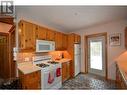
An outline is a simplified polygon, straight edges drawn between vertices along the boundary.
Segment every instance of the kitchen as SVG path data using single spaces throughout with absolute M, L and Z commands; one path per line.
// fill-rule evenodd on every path
M 62 71 L 62 78 L 60 74 L 60 79 L 57 80 L 60 80 L 61 78 L 61 83 L 58 84 L 62 85 L 62 81 L 63 82 L 71 77 L 76 76 L 80 71 L 80 63 L 78 67 L 78 58 L 81 55 L 77 56 L 74 56 L 73 52 L 71 50 L 75 51 L 77 55 L 80 54 L 80 50 L 79 52 L 80 46 L 79 48 L 80 40 L 80 36 L 76 34 L 65 34 L 60 32 L 56 32 L 52 30 L 45 28 L 29 22 L 22 20 L 19 23 L 19 36 L 20 42 L 19 40 L 20 46 L 18 47 L 22 47 L 20 49 L 21 52 L 35 52 L 34 56 L 31 55 L 31 59 L 30 57 L 27 58 L 26 56 L 24 59 L 24 61 L 26 60 L 27 61 L 31 60 L 35 63 L 34 64 L 40 65 L 38 64 L 43 65 L 42 63 L 47 63 L 46 66 L 48 65 L 50 70 L 52 68 L 54 68 L 49 66 L 51 64 L 56 65 L 55 68 L 59 69 L 60 70 L 59 72 L 61 75 L 61 69 Z M 45 82 L 41 83 L 43 85 L 48 79 L 49 76 L 50 78 L 50 72 L 53 73 L 52 70 L 50 71 L 42 71 L 42 73 L 44 72 L 46 73 L 44 79 L 41 79 Z M 72 55 L 68 55 L 70 54 L 67 51 L 67 47 L 69 46 L 71 48 L 70 53 L 72 53 Z M 75 65 L 79 68 L 74 69 L 77 70 L 75 75 L 73 69 Z M 75 59 L 72 57 L 75 57 L 77 62 L 76 64 L 74 64 L 72 59 Z M 43 89 L 50 88 L 50 87 L 45 86 L 41 88 Z M 20 59 L 20 53 L 17 60 L 21 60 L 22 61 L 23 59 Z M 55 80 L 53 75 L 52 73 L 53 78 L 53 80 L 51 76 L 51 81 Z M 68 41 L 69 37 L 70 38 L 74 40 L 70 40 L 71 42 Z M 22 70 L 19 65 L 19 70 L 23 71 Z M 30 85 L 36 84 L 33 82 L 32 82 L 33 84 Z M 57 67 L 58 63 L 60 65 Z M 21 67 L 24 69 L 25 69 L 25 67 Z M 44 74 L 40 74 L 43 76 L 44 76 Z M 33 80 L 36 82 L 36 80 L 32 79 Z M 42 67 L 42 68 L 44 67 L 40 66 L 38 67 Z M 30 33 L 31 31 L 32 33 L 32 34 Z M 31 36 L 28 35 L 31 34 Z M 72 69 L 72 71 L 69 70 Z M 61 87 L 60 85 L 59 89 Z M 29 55 L 29 53 L 27 54 Z M 49 62 L 50 64 L 48 64 Z M 54 86 L 53 88 L 55 88 Z M 50 79 L 49 80 L 50 82 Z
M 122 9 L 118 7 L 114 7 L 114 9 L 110 7 L 113 12 L 117 10 L 119 15 L 121 11 L 123 13 L 122 17 L 118 15 L 121 20 L 114 19 L 114 21 L 110 21 L 107 16 L 107 20 L 109 20 L 109 23 L 106 22 L 98 25 L 90 29 L 88 25 L 85 30 L 78 30 L 74 28 L 69 30 L 74 32 L 65 32 L 59 31 L 60 29 L 55 29 L 51 27 L 46 26 L 47 23 L 45 23 L 46 17 L 48 15 L 47 19 L 51 18 L 51 14 L 53 18 L 51 22 L 53 21 L 53 19 L 57 21 L 58 14 L 64 10 L 68 8 L 69 12 L 71 11 L 72 13 L 70 16 L 74 17 L 75 19 L 80 18 L 81 13 L 77 10 L 79 9 L 83 11 L 84 10 L 93 10 L 93 12 L 95 8 L 98 13 L 101 7 L 94 8 L 82 7 L 62 7 L 58 11 L 59 7 L 54 7 L 54 10 L 51 10 L 55 13 L 50 13 L 50 11 L 53 7 L 25 7 L 19 6 L 16 11 L 17 12 L 16 27 L 16 45 L 13 49 L 14 59 L 16 62 L 16 76 L 19 80 L 21 89 L 78 89 L 126 89 L 126 81 L 125 74 L 122 73 L 122 77 L 124 77 L 124 81 L 121 77 L 121 70 L 117 72 L 119 76 L 116 76 L 120 79 L 116 81 L 122 86 L 116 86 L 115 76 L 116 71 L 114 61 L 123 63 L 123 60 L 118 58 L 122 53 L 126 51 L 125 48 L 124 43 L 127 44 L 124 40 L 124 31 L 126 32 L 125 28 L 127 24 L 125 19 L 123 20 L 125 13 L 126 7 L 122 7 Z M 100 37 L 103 33 L 103 31 L 106 36 L 104 41 L 106 42 L 104 51 L 106 50 L 104 54 L 106 67 L 105 66 L 104 76 L 98 76 L 98 71 L 97 73 L 91 70 L 91 73 L 88 67 L 86 66 L 90 67 L 88 63 L 89 57 L 88 51 L 91 51 L 88 49 L 89 44 L 87 45 L 84 40 L 86 36 L 89 42 L 94 41 L 90 39 L 91 35 L 96 35 L 95 37 L 98 37 L 100 42 Z M 109 38 L 112 31 L 116 31 L 113 33 L 121 33 L 121 46 L 110 47 Z M 108 8 L 104 7 L 101 12 L 109 10 Z M 57 25 L 55 25 L 60 27 L 61 31 L 64 27 Z M 125 66 L 118 66 L 117 69 L 122 68 Z M 58 22 L 61 23 L 61 18 L 58 18 Z M 76 9 L 77 11 L 73 13 L 72 9 Z M 38 10 L 44 11 L 40 14 Z M 42 19 L 45 22 L 40 23 Z M 68 13 L 62 17 L 67 16 Z M 67 20 L 65 24 L 69 23 Z M 91 20 L 93 16 L 91 14 Z M 111 15 L 114 16 L 115 13 Z M 73 20 L 71 24 L 73 25 Z M 98 36 L 95 34 L 100 34 Z M 123 69 L 126 71 L 126 68 Z M 102 85 L 103 83 L 104 81 L 104 85 Z M 57 13 L 57 15 L 54 14 Z M 125 39 L 126 40 L 126 35 Z

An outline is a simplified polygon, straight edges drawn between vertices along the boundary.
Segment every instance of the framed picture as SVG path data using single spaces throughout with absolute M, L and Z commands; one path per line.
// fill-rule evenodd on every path
M 115 33 L 117 34 L 111 34 L 110 37 L 109 41 L 110 39 L 110 46 L 120 46 L 121 44 L 121 34 L 119 33 Z

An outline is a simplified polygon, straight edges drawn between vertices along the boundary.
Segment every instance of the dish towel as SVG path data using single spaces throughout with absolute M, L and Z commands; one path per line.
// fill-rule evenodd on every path
M 52 70 L 50 73 L 49 71 L 48 82 L 50 84 L 52 84 L 54 80 L 54 72 Z
M 62 76 L 61 75 L 61 68 L 57 68 L 56 71 L 56 77 Z

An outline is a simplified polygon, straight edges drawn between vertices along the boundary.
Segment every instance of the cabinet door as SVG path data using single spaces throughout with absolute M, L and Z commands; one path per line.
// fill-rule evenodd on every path
M 21 84 L 22 89 L 30 89 L 28 90 L 32 89 L 35 90 L 36 89 L 40 89 L 41 87 L 41 73 L 42 72 L 38 71 L 28 74 L 24 75 L 23 73 L 19 71 L 19 77 Z
M 27 49 L 28 50 L 33 49 L 34 51 L 35 47 L 35 35 L 36 25 L 33 24 L 25 21 L 20 21 L 19 26 L 19 45 L 20 49 Z
M 74 42 L 76 43 L 80 43 L 81 39 L 80 35 L 74 34 L 74 40 L 75 38 Z
M 81 43 L 81 36 L 79 34 L 77 37 L 77 42 L 80 43 Z
M 67 73 L 66 70 L 67 72 L 67 67 L 66 63 L 62 63 L 62 82 L 64 82 L 67 78 Z
M 55 42 L 56 50 L 61 50 L 62 48 L 62 33 L 58 32 L 56 32 L 55 35 Z
M 67 49 L 68 39 L 67 34 L 62 34 L 62 49 L 65 50 Z
M 74 42 L 77 43 L 78 43 L 78 38 L 77 34 L 74 34 L 74 40 L 75 38 Z
M 47 35 L 46 39 L 50 41 L 54 41 L 55 39 L 55 32 L 51 30 L 48 29 L 47 31 Z
M 68 62 L 66 63 L 67 69 L 66 73 L 67 71 L 67 79 L 71 78 L 70 77 L 70 62 Z
M 46 37 L 47 29 L 40 26 L 38 26 L 37 29 L 36 38 L 42 40 L 46 40 Z

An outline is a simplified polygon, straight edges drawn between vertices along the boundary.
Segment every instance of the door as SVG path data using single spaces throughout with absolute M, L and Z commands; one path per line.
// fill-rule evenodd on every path
M 0 78 L 7 79 L 5 78 L 9 78 L 10 74 L 9 76 L 10 71 L 9 64 L 9 52 L 8 54 L 9 50 L 8 52 L 9 46 L 8 48 L 9 42 L 8 34 L 4 33 L 0 33 Z
M 94 37 L 88 38 L 88 72 L 91 73 L 98 75 L 103 76 L 105 77 L 106 73 L 105 70 L 106 72 L 105 68 L 106 70 L 106 66 L 105 63 L 106 65 L 105 61 L 106 59 L 105 52 L 106 48 L 105 47 L 105 37 L 104 36 L 100 36 L 98 37 Z

